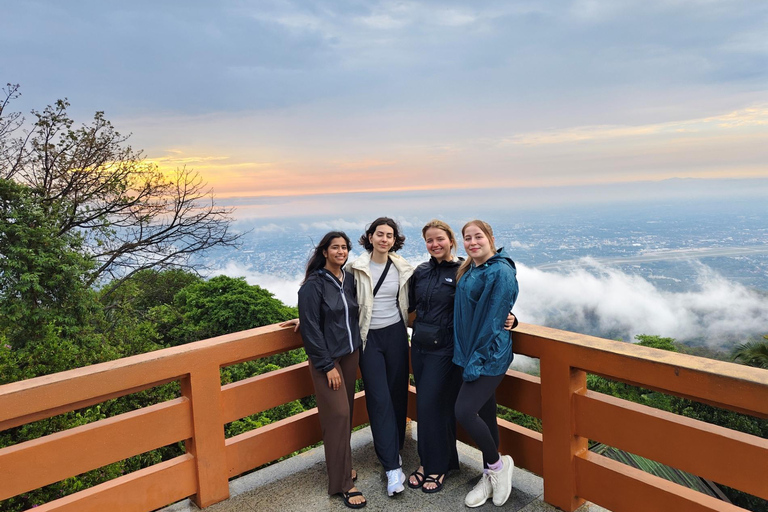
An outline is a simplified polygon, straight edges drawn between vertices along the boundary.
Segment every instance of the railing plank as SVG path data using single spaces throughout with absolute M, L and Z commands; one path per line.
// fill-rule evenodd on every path
M 196 493 L 196 484 L 194 459 L 189 453 L 170 460 L 162 462 L 82 491 L 36 507 L 34 512 L 102 512 L 112 510 L 120 510 L 120 512 L 144 512 L 157 509 Z
M 225 424 L 301 398 L 314 394 L 314 389 L 307 362 L 301 363 L 229 384 L 222 387 L 222 413 Z
M 316 407 L 312 409 L 231 438 L 226 440 L 226 447 L 228 474 L 230 478 L 316 443 L 323 439 Z M 355 395 L 353 426 L 357 426 L 367 421 L 365 406 L 364 393 L 360 392 Z
M 505 406 L 531 416 L 541 419 L 541 410 L 542 406 L 541 393 L 541 378 L 512 370 L 508 370 L 504 379 L 496 391 L 496 399 L 498 404 Z
M 503 419 L 498 418 L 500 441 L 500 452 L 512 455 L 516 466 L 523 468 L 541 477 L 544 473 L 543 454 L 543 438 L 542 434 L 515 424 Z
M 576 485 L 579 495 L 590 501 L 610 510 L 625 512 L 670 511 L 681 512 L 744 512 L 744 509 L 621 463 L 590 452 L 585 452 L 576 458 Z
M 185 398 L 179 398 L 22 443 L 0 450 L 0 500 L 8 498 L 157 448 L 191 437 L 192 431 L 190 404 Z
M 744 491 L 768 500 L 768 440 L 714 425 L 595 392 L 588 392 L 584 395 L 575 395 L 575 434 L 599 441 L 606 444 Z

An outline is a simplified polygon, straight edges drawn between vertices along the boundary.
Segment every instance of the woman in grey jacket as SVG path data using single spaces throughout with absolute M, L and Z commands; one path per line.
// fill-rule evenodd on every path
M 298 293 L 298 304 L 301 336 L 310 362 L 309 367 L 315 390 L 319 417 L 322 429 L 329 483 L 328 490 L 330 495 L 339 494 L 349 508 L 363 508 L 367 501 L 354 486 L 350 442 L 355 385 L 359 356 L 359 349 L 362 343 L 358 322 L 358 306 L 353 276 L 341 270 L 348 257 L 350 239 L 342 232 L 330 232 L 324 236 L 308 262 L 305 279 Z
M 403 491 L 405 479 L 399 454 L 404 442 L 407 408 L 408 382 L 408 340 L 406 328 L 408 305 L 408 281 L 414 268 L 395 252 L 401 248 L 405 239 L 395 221 L 391 218 L 381 217 L 372 222 L 359 241 L 366 251 L 347 268 L 354 274 L 360 309 L 359 321 L 363 347 L 360 359 L 360 367 L 365 387 L 366 400 L 376 453 L 387 474 L 388 482 L 387 489 L 388 495 L 392 496 Z

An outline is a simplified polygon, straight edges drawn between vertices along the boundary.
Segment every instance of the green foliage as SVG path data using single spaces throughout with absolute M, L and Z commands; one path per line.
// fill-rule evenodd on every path
M 272 293 L 256 285 L 249 285 L 244 278 L 234 278 L 226 276 L 218 276 L 209 280 L 191 284 L 175 295 L 173 307 L 165 307 L 151 312 L 161 331 L 166 333 L 165 342 L 171 345 L 177 345 L 252 328 L 281 322 L 298 316 L 295 308 L 287 307 L 273 297 Z
M 82 333 L 89 314 L 96 305 L 93 293 L 86 284 L 87 276 L 93 265 L 82 253 L 82 239 L 76 234 L 60 234 L 50 222 L 48 209 L 33 189 L 5 179 L 0 179 L 0 328 L 13 348 L 19 348 L 60 337 L 69 338 Z
M 750 366 L 759 368 L 768 369 L 768 335 L 764 335 L 765 341 L 751 341 L 740 345 L 735 348 L 731 355 L 733 361 Z
M 678 352 L 678 348 L 673 338 L 663 337 L 655 335 L 636 335 L 635 338 L 639 341 L 638 345 L 653 348 L 675 352 Z
M 542 432 L 542 423 L 540 419 L 533 417 L 512 409 L 497 404 L 497 416 L 501 418 L 521 426 L 537 432 Z

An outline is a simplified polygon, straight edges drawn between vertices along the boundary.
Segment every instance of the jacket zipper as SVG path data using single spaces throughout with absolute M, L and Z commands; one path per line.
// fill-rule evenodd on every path
M 347 329 L 350 348 L 350 353 L 354 352 L 354 349 L 351 331 L 349 323 L 349 309 L 344 292 L 343 287 L 343 280 L 344 276 L 342 273 L 342 280 L 340 286 L 333 277 L 326 273 L 326 277 L 336 284 L 339 288 L 344 306 L 345 310 L 345 319 L 346 329 Z

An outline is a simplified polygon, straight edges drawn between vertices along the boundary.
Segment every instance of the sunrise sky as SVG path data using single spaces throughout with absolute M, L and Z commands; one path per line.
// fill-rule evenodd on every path
M 0 79 L 23 87 L 16 108 L 25 112 L 68 96 L 76 119 L 84 123 L 99 109 L 150 159 L 166 169 L 186 165 L 200 171 L 220 198 L 246 205 L 277 197 L 352 192 L 369 192 L 479 189 L 546 190 L 687 178 L 768 180 L 768 2 L 763 0 L 397 1 L 23 1 L 3 0 L 0 21 Z

